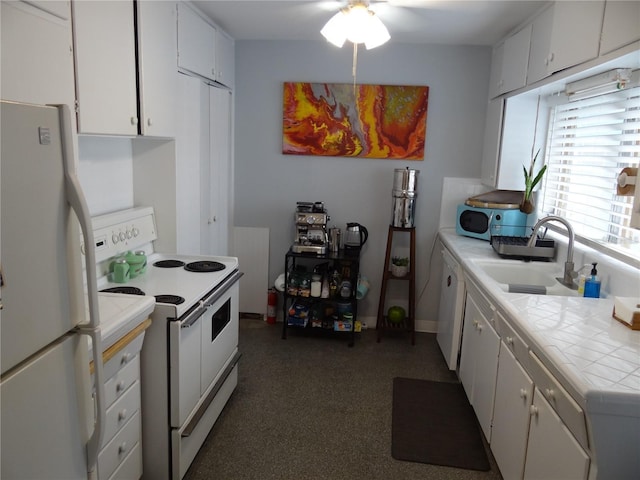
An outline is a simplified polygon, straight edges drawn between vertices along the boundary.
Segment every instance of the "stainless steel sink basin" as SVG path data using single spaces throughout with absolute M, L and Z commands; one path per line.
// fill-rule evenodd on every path
M 563 266 L 552 262 L 528 262 L 509 260 L 482 260 L 475 262 L 477 266 L 506 292 L 568 296 L 578 296 L 577 290 L 571 289 L 562 284 L 557 278 L 563 279 Z

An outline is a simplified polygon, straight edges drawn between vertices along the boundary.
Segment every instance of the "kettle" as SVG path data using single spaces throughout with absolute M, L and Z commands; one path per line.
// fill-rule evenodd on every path
M 358 223 L 352 222 L 347 223 L 347 227 L 344 236 L 344 248 L 347 250 L 359 250 L 366 242 L 368 238 L 368 230 L 362 225 Z

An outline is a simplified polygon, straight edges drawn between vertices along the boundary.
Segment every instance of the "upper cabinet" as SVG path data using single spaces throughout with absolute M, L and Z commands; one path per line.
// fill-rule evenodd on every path
M 98 1 L 94 2 L 73 2 L 74 41 L 76 56 L 76 89 L 79 133 L 121 135 L 137 135 L 138 129 L 134 20 L 134 6 L 132 1 Z
M 213 79 L 215 73 L 216 39 L 216 29 L 188 5 L 181 1 L 178 5 L 178 67 L 206 78 Z
M 535 82 L 553 73 L 597 57 L 599 53 L 600 39 L 604 10 L 604 0 L 586 2 L 582 1 L 560 1 L 556 2 L 543 12 L 534 20 L 531 36 L 531 45 L 527 78 L 527 85 Z
M 506 38 L 504 42 L 495 47 L 492 56 L 492 66 L 490 84 L 490 99 L 499 95 L 525 86 L 527 78 L 527 69 L 529 54 L 532 26 L 528 25 L 516 33 Z
M 78 131 L 84 134 L 117 135 L 146 135 L 168 137 L 175 135 L 175 97 L 177 77 L 176 56 L 176 21 L 175 2 L 96 1 L 92 2 L 73 2 L 74 37 L 76 53 L 76 79 Z
M 215 81 L 230 88 L 233 88 L 235 77 L 235 49 L 234 40 L 221 29 L 216 29 L 216 44 Z
M 136 5 L 137 9 L 138 73 L 139 80 L 140 132 L 143 135 L 161 137 L 173 137 L 176 133 L 176 128 L 177 64 L 177 37 L 176 3 L 168 1 L 156 2 L 138 1 Z
M 73 110 L 75 101 L 71 8 L 69 1 L 37 2 L 38 9 L 33 2 L 9 1 L 2 1 L 0 5 L 1 31 L 1 71 L 2 99 L 39 104 L 67 104 Z
M 640 39 L 640 1 L 614 1 L 608 0 L 605 5 L 604 16 L 600 49 L 600 56 Z
M 233 87 L 234 77 L 234 40 L 224 32 L 217 28 L 186 3 L 180 2 L 178 6 L 178 67 L 182 70 L 229 87 Z

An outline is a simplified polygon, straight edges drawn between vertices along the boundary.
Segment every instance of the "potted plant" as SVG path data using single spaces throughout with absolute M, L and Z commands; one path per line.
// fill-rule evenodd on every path
M 391 268 L 391 272 L 394 276 L 399 277 L 403 277 L 408 273 L 409 257 L 398 257 L 394 256 L 392 259 Z
M 519 208 L 523 213 L 530 214 L 536 209 L 532 201 L 531 196 L 535 187 L 541 180 L 548 166 L 544 164 L 535 177 L 533 175 L 534 167 L 540 151 L 539 149 L 533 158 L 532 158 L 528 172 L 523 164 L 523 170 L 525 182 L 525 188 L 523 198 Z

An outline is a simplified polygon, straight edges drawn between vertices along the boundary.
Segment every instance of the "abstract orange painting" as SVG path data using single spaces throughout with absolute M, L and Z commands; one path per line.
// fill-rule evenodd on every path
M 411 160 L 423 160 L 424 154 L 429 86 L 365 85 L 339 84 L 285 82 L 283 100 L 283 153 L 294 155 L 339 156 Z

